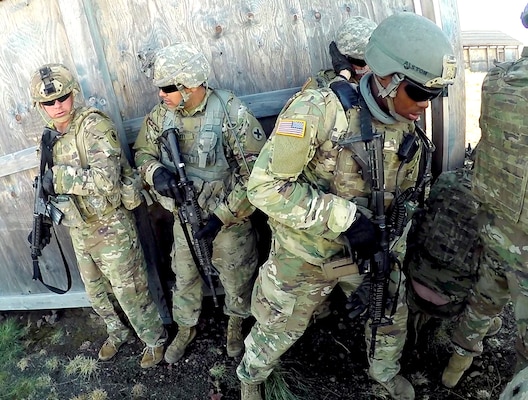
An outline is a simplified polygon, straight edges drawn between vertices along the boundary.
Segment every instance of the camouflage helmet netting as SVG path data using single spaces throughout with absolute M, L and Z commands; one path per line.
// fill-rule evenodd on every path
M 410 12 L 401 12 L 390 16 L 381 22 L 371 35 L 365 51 L 365 61 L 377 76 L 387 76 L 398 73 L 408 77 L 414 81 L 428 87 L 441 88 L 448 84 L 452 84 L 456 73 L 456 62 L 453 49 L 448 38 L 436 24 L 426 18 Z
M 67 67 L 62 64 L 54 63 L 49 64 L 45 64 L 33 73 L 30 83 L 30 90 L 32 99 L 34 103 L 37 103 L 54 100 L 66 94 L 71 93 L 74 89 L 79 90 L 77 82 Z M 49 68 L 48 88 L 47 88 L 41 71 L 44 72 Z
M 353 16 L 345 21 L 337 30 L 336 43 L 338 50 L 344 55 L 353 58 L 363 60 L 366 46 L 372 33 L 377 25 L 375 22 L 367 18 L 360 16 Z
M 207 80 L 210 72 L 210 66 L 204 54 L 188 43 L 178 43 L 158 50 L 155 56 L 153 67 L 153 82 L 155 86 L 161 87 L 171 85 L 182 85 L 188 88 L 198 87 Z

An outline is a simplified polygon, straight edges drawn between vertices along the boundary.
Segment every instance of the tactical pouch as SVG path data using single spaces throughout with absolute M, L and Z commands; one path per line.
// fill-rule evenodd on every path
M 64 216 L 62 220 L 62 225 L 70 227 L 81 227 L 87 224 L 82 216 L 73 197 L 69 195 L 59 195 L 54 197 L 50 197 L 50 203 L 62 212 Z
M 332 280 L 337 279 L 341 277 L 360 273 L 357 264 L 353 261 L 351 257 L 346 257 L 344 258 L 336 259 L 323 264 L 321 268 L 324 275 L 326 279 Z
M 139 206 L 142 200 L 141 195 L 142 183 L 139 174 L 136 173 L 132 176 L 127 176 L 121 175 L 120 190 L 121 197 L 121 201 L 124 207 L 128 210 L 132 210 Z

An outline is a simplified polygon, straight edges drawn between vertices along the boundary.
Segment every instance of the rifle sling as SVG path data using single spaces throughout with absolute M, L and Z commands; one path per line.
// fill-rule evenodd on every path
M 38 280 L 48 289 L 53 292 L 57 294 L 63 294 L 67 292 L 71 289 L 72 283 L 72 279 L 71 274 L 64 252 L 63 248 L 61 245 L 53 225 L 53 230 L 57 243 L 63 263 L 66 272 L 67 282 L 67 289 L 61 289 L 45 283 L 42 277 L 38 260 L 38 256 L 32 257 L 33 261 L 33 280 Z

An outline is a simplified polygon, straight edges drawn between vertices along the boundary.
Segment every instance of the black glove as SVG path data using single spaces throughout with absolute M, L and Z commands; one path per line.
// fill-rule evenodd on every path
M 161 167 L 156 170 L 153 175 L 153 181 L 155 190 L 162 195 L 168 197 L 175 198 L 174 190 L 177 186 L 176 178 L 174 174 L 165 168 Z
M 378 241 L 376 228 L 373 222 L 364 215 L 358 212 L 357 213 L 357 218 L 347 231 L 344 232 L 349 242 L 351 249 L 357 253 L 360 258 L 366 259 L 373 255 L 377 249 L 377 243 Z
M 204 227 L 197 232 L 196 232 L 194 236 L 198 240 L 205 238 L 212 243 L 215 238 L 223 226 L 223 222 L 214 214 L 212 214 Z
M 36 244 L 40 246 L 40 249 L 42 249 L 51 242 L 51 230 L 52 224 L 50 223 L 45 222 L 42 224 L 41 231 L 41 237 L 40 244 Z M 27 238 L 28 242 L 32 245 L 33 239 L 33 229 L 29 234 Z
M 370 296 L 370 275 L 366 274 L 364 277 L 363 281 L 356 290 L 348 298 L 345 307 L 349 311 L 348 318 L 353 319 L 363 314 L 368 308 Z
M 330 54 L 334 71 L 338 74 L 343 70 L 347 70 L 351 73 L 351 77 L 355 75 L 355 71 L 351 63 L 348 58 L 341 53 L 338 49 L 336 43 L 332 41 L 329 46 L 329 54 Z
M 53 178 L 53 170 L 51 169 L 47 169 L 42 178 L 42 188 L 44 192 L 47 196 L 56 196 L 56 193 L 54 189 Z

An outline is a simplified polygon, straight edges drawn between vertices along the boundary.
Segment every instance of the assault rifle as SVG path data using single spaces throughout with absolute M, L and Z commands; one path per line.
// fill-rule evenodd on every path
M 187 176 L 184 163 L 182 160 L 178 141 L 176 136 L 178 132 L 175 128 L 171 128 L 164 131 L 159 139 L 166 149 L 170 158 L 176 169 L 178 181 L 176 187 L 171 188 L 178 208 L 178 216 L 194 260 L 200 274 L 206 281 L 211 291 L 215 307 L 219 307 L 212 275 L 217 273 L 211 261 L 211 245 L 206 238 L 196 239 L 195 235 L 204 225 L 201 214 L 201 209 L 198 203 L 196 193 L 192 182 Z
M 374 358 L 377 332 L 378 327 L 393 324 L 392 318 L 385 315 L 389 275 L 391 270 L 391 257 L 389 245 L 389 234 L 386 222 L 385 207 L 385 189 L 383 155 L 383 134 L 373 133 L 370 113 L 363 97 L 359 96 L 361 108 L 360 113 L 360 122 L 362 138 L 368 154 L 371 186 L 371 201 L 374 214 L 373 220 L 378 232 L 378 250 L 371 256 L 370 264 L 369 318 L 371 322 L 371 340 L 369 352 L 369 357 Z M 394 299 L 394 308 L 397 303 Z
M 374 136 L 372 140 L 366 142 L 367 150 L 369 154 L 370 163 L 372 202 L 374 209 L 374 216 L 373 221 L 378 231 L 379 248 L 370 260 L 370 283 L 369 316 L 371 320 L 371 326 L 372 334 L 369 353 L 370 357 L 374 357 L 377 331 L 378 327 L 393 324 L 393 320 L 385 315 L 385 308 L 387 296 L 388 280 L 391 268 L 391 259 L 389 245 L 389 234 L 386 222 L 384 198 L 384 178 L 382 144 L 382 138 L 379 134 Z

